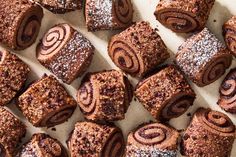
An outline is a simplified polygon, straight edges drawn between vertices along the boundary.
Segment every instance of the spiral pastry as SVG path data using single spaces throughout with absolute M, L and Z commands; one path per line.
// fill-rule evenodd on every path
M 34 126 L 39 127 L 51 127 L 60 124 L 64 122 L 69 118 L 70 118 L 74 111 L 77 105 L 76 101 L 69 95 L 65 89 L 59 82 L 59 81 L 52 76 L 47 76 L 45 75 L 44 77 L 31 85 L 18 99 L 18 105 L 20 109 L 24 115 Z
M 235 136 L 235 127 L 231 120 L 230 120 L 228 116 L 220 112 L 214 111 L 213 110 L 200 108 L 197 111 L 194 115 L 192 120 L 189 126 L 185 132 L 183 136 L 182 143 L 182 153 L 187 156 L 198 156 L 199 154 L 202 156 L 230 156 L 231 151 L 233 144 Z
M 84 1 L 80 0 L 32 0 L 36 2 L 45 8 L 52 12 L 56 14 L 62 14 L 76 10 L 82 9 L 82 2 Z
M 174 129 L 170 127 L 164 125 L 160 123 L 152 123 L 148 124 L 142 125 L 139 128 L 132 132 L 128 135 L 128 140 L 126 148 L 126 155 L 127 157 L 140 156 L 161 156 L 176 157 L 177 155 L 177 143 L 179 135 L 179 133 Z
M 135 90 L 135 94 L 138 99 L 151 114 L 155 118 L 158 120 L 167 120 L 178 117 L 181 115 L 192 105 L 195 98 L 195 94 L 191 87 L 180 71 L 178 71 L 176 67 L 172 65 L 170 65 L 160 71 L 152 76 L 140 82 L 137 86 Z
M 236 113 L 236 68 L 233 68 L 228 74 L 223 81 L 219 90 L 220 94 L 220 99 L 219 97 L 218 103 L 222 109 L 223 109 L 228 112 L 232 113 Z
M 230 52 L 227 49 L 207 28 L 205 28 L 199 33 L 194 35 L 187 40 L 183 45 L 179 47 L 179 50 L 176 55 L 175 62 L 179 67 L 185 74 L 187 76 L 195 83 L 200 87 L 208 85 L 215 81 L 224 74 L 226 69 L 230 66 L 232 59 Z
M 103 125 L 98 124 L 90 122 L 80 122 L 76 123 L 75 128 L 67 142 L 67 143 L 71 157 L 78 157 L 76 156 L 85 157 L 89 157 L 87 156 L 95 157 L 99 156 L 100 157 L 123 157 L 125 145 L 122 132 L 119 128 L 113 126 Z
M 127 78 L 122 72 L 114 70 L 108 70 L 110 71 L 105 71 L 87 74 L 83 80 L 81 85 L 78 90 L 77 99 L 79 105 L 86 119 L 100 121 L 109 121 L 120 120 L 125 118 L 125 114 L 127 110 L 132 99 L 132 87 Z
M 78 77 L 82 75 L 86 71 L 90 64 L 92 60 L 94 52 L 94 48 L 90 41 L 83 36 L 77 31 L 67 24 L 63 23 L 64 24 L 59 24 L 53 27 L 45 34 L 43 38 L 39 43 L 37 47 L 37 58 L 41 64 L 47 68 L 65 83 L 69 84 Z
M 1 32 L 0 37 L 0 42 L 12 49 L 20 50 L 24 49 L 28 47 L 34 43 L 37 37 L 41 25 L 41 21 L 43 17 L 43 10 L 41 7 L 26 0 L 7 0 L 1 2 L 0 10 L 1 14 L 0 23 L 1 23 L 0 32 Z
M 16 95 L 23 87 L 25 83 L 28 76 L 28 74 L 30 71 L 30 70 L 27 64 L 26 64 L 15 55 L 5 50 L 4 51 L 0 51 L 0 76 L 1 74 L 0 81 L 0 106 L 2 106 L 8 104 Z
M 3 157 L 11 157 L 15 156 L 17 149 L 22 138 L 25 136 L 26 132 L 26 126 L 17 118 L 11 113 L 5 109 L 1 107 L 0 108 L 0 116 L 1 114 L 0 123 L 0 156 Z
M 201 30 L 205 27 L 207 21 L 211 10 L 214 4 L 215 0 L 190 0 L 192 1 L 186 0 L 177 0 L 173 1 L 165 0 L 161 0 L 157 6 L 154 14 L 155 14 L 157 20 L 165 26 L 175 32 L 180 33 L 186 33 Z
M 59 141 L 53 138 L 46 134 L 42 133 L 38 133 L 33 135 L 30 141 L 23 145 L 23 146 L 20 150 L 16 156 L 17 157 L 56 157 L 68 157 L 67 153 L 65 149 Z
M 234 56 L 236 56 L 236 16 L 234 16 L 224 24 L 223 29 L 223 33 L 225 40 L 225 42 L 227 46 Z
M 131 1 L 132 0 L 86 0 L 85 5 L 85 14 L 86 24 L 89 31 L 107 30 L 112 29 L 121 29 L 126 28 L 132 24 L 133 12 L 133 7 Z
M 139 22 L 133 25 L 129 28 L 117 35 L 113 36 L 109 43 L 108 50 L 110 57 L 117 66 L 124 71 L 132 75 L 136 76 L 141 77 L 152 70 L 158 65 L 164 62 L 168 57 L 169 59 L 169 54 L 165 45 L 160 36 L 156 32 L 155 30 L 151 28 L 149 22 Z

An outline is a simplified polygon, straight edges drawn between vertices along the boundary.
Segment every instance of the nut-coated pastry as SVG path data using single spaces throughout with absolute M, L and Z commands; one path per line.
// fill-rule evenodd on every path
M 205 27 L 207 21 L 211 10 L 214 4 L 215 0 L 164 0 L 160 0 L 156 8 L 155 15 L 157 20 L 165 26 L 175 32 L 180 33 L 186 33 L 201 30 Z
M 234 16 L 226 22 L 223 26 L 223 33 L 225 40 L 225 42 L 227 46 L 233 55 L 236 56 L 236 16 Z
M 153 157 L 177 157 L 177 150 L 178 146 L 177 146 L 179 134 L 174 128 L 167 126 L 164 125 L 160 123 L 149 123 L 151 124 L 146 124 L 142 125 L 128 135 L 128 140 L 126 148 L 126 157 L 144 157 L 148 156 Z
M 37 81 L 30 85 L 30 86 L 18 99 L 18 106 L 24 115 L 29 121 L 31 123 L 35 126 L 38 127 L 51 127 L 60 124 L 64 122 L 70 118 L 74 111 L 77 105 L 76 101 L 74 100 L 72 96 L 70 96 L 64 87 L 60 83 L 56 78 L 51 75 L 50 76 L 44 75 L 41 79 Z
M 173 64 L 164 68 L 155 74 L 145 79 L 138 84 L 135 90 L 135 95 L 138 99 L 151 114 L 155 118 L 158 120 L 167 120 L 178 117 L 181 115 L 192 105 L 195 98 L 195 94 L 193 90 L 183 75 Z
M 26 126 L 17 118 L 11 113 L 2 107 L 0 107 L 0 116 L 1 114 L 0 121 L 0 156 L 3 157 L 14 157 L 15 155 L 20 142 L 21 142 L 21 139 L 25 136 L 26 132 Z
M 77 97 L 78 103 L 86 119 L 97 121 L 111 121 L 120 120 L 125 118 L 125 114 L 127 110 L 132 99 L 132 87 L 126 76 L 122 72 L 114 70 L 108 70 L 110 71 L 105 71 L 87 74 L 83 80 L 81 85 L 78 91 Z
M 154 29 L 153 30 L 148 22 L 143 21 L 135 24 L 119 34 L 113 36 L 110 41 L 108 48 L 109 56 L 118 67 L 124 71 L 134 76 L 142 77 L 143 76 L 154 69 L 160 64 L 164 62 L 169 57 L 169 53 L 167 52 L 167 48 L 161 38 Z
M 19 152 L 17 153 L 16 157 L 68 157 L 67 153 L 65 149 L 59 141 L 53 138 L 46 134 L 42 133 L 36 133 L 38 134 L 34 134 L 30 140 L 30 141 L 23 145 Z
M 189 156 L 192 157 L 210 157 L 208 156 L 215 157 L 226 157 L 230 156 L 231 151 L 235 137 L 235 127 L 231 120 L 230 120 L 228 116 L 220 112 L 209 109 L 200 108 L 196 112 L 193 117 L 191 122 L 185 132 L 182 139 L 181 146 L 183 155 Z
M 69 150 L 71 157 L 119 157 L 123 157 L 125 145 L 122 133 L 120 129 L 114 126 L 103 125 L 89 122 L 80 122 L 76 123 L 75 128 L 67 142 Z
M 40 42 L 37 47 L 37 58 L 41 64 L 50 70 L 54 74 L 64 82 L 69 84 L 78 77 L 82 75 L 86 71 L 90 64 L 93 58 L 94 48 L 90 41 L 87 39 L 80 33 L 73 28 L 69 24 L 63 23 L 54 26 L 50 29 L 48 31 Z
M 208 85 L 215 81 L 224 74 L 226 69 L 231 65 L 232 57 L 229 51 L 226 47 L 221 41 L 217 39 L 215 35 L 210 32 L 209 29 L 205 28 L 200 32 L 187 39 L 185 43 L 182 44 L 179 48 L 179 50 L 176 55 L 175 62 L 184 73 L 190 79 L 200 87 Z
M 0 51 L 0 106 L 1 106 L 5 105 L 10 102 L 23 87 L 27 79 L 30 70 L 27 64 L 26 64 L 18 57 L 14 54 L 10 53 L 9 51 L 3 50 L 4 51 Z
M 223 109 L 228 112 L 232 113 L 236 113 L 236 68 L 232 69 L 231 70 L 227 75 L 223 81 L 219 90 L 220 94 L 220 99 L 219 97 L 218 103 L 222 109 Z
M 22 50 L 32 45 L 35 41 L 38 35 L 40 29 L 41 23 L 41 21 L 43 17 L 43 10 L 40 6 L 33 3 L 28 0 L 3 0 L 1 1 L 0 10 L 0 43 L 1 43 L 12 49 Z
M 85 14 L 86 24 L 89 31 L 107 30 L 114 29 L 119 29 L 126 28 L 132 24 L 133 12 L 133 7 L 131 1 L 132 0 L 85 0 Z

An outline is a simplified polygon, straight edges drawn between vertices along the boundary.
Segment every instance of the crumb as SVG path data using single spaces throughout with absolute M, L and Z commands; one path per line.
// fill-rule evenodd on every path
M 135 97 L 134 99 L 135 103 L 137 100 Z
M 157 32 L 159 32 L 159 29 L 157 28 L 153 29 Z
M 214 22 L 218 21 L 214 19 L 213 22 Z
M 52 131 L 56 131 L 56 128 L 52 127 L 54 128 L 51 128 Z
M 187 116 L 190 117 L 191 117 L 191 113 L 187 113 Z

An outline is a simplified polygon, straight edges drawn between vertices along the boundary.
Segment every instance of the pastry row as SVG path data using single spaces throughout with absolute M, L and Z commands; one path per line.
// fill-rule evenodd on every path
M 130 132 L 126 144 L 121 130 L 113 124 L 102 124 L 90 122 L 77 122 L 66 143 L 71 157 L 95 157 L 99 156 L 104 157 L 137 157 L 150 156 L 155 157 L 162 156 L 175 157 L 177 156 L 179 140 L 181 138 L 180 146 L 182 154 L 189 156 L 217 156 L 221 157 L 230 155 L 235 136 L 235 127 L 231 120 L 223 113 L 208 109 L 199 108 L 193 116 L 189 125 L 181 137 L 177 130 L 170 126 L 155 122 L 143 124 L 136 129 Z M 9 157 L 13 156 L 20 157 L 41 157 L 45 156 L 50 157 L 68 157 L 67 152 L 60 142 L 46 134 L 42 133 L 34 134 L 30 140 L 19 148 L 20 141 L 24 136 L 26 132 L 26 126 L 11 113 L 2 107 L 0 109 L 0 113 L 3 118 L 0 119 L 0 155 L 4 157 Z

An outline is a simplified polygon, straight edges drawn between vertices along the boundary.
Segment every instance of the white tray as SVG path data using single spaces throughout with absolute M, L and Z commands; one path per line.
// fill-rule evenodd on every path
M 118 31 L 103 31 L 92 33 L 87 32 L 82 11 L 76 11 L 62 15 L 56 15 L 46 10 L 39 36 L 35 44 L 29 48 L 21 52 L 17 52 L 18 56 L 31 66 L 32 73 L 31 71 L 29 82 L 32 80 L 38 79 L 45 73 L 51 73 L 46 69 L 40 65 L 35 56 L 35 47 L 39 40 L 48 29 L 57 23 L 66 22 L 70 24 L 88 38 L 92 43 L 96 49 L 92 64 L 88 71 L 98 71 L 108 69 L 117 68 L 110 59 L 107 52 L 107 43 L 112 35 L 118 33 Z M 155 18 L 153 14 L 158 1 L 159 0 L 132 0 L 133 2 L 135 12 L 134 19 L 136 21 L 140 21 L 142 20 L 149 21 L 154 28 L 158 27 L 159 33 L 166 44 L 172 56 L 177 52 L 177 49 L 186 38 L 188 35 L 178 34 L 174 33 L 160 24 Z M 216 103 L 218 99 L 218 90 L 221 82 L 224 77 L 222 77 L 212 84 L 203 88 L 200 88 L 192 84 L 194 89 L 197 94 L 197 98 L 192 107 L 181 117 L 171 120 L 169 123 L 177 129 L 185 129 L 190 119 L 186 114 L 195 111 L 199 106 L 208 107 L 223 112 Z M 61 141 L 66 148 L 66 141 L 70 132 L 72 131 L 76 122 L 84 119 L 78 107 L 72 117 L 69 121 L 55 127 L 56 131 L 45 128 L 34 128 L 23 116 L 17 109 L 14 104 L 9 104 L 7 107 L 27 124 L 27 135 L 23 142 L 28 141 L 33 133 L 38 132 L 45 132 L 49 134 L 53 137 Z M 211 13 L 207 26 L 214 33 L 223 41 L 221 28 L 224 22 L 228 20 L 232 15 L 236 15 L 236 0 L 217 0 Z M 116 123 L 123 131 L 125 136 L 133 129 L 141 123 L 152 120 L 150 115 L 143 107 L 140 103 L 133 101 L 127 112 L 125 120 L 120 121 Z M 76 98 L 76 92 L 82 78 L 79 78 L 70 85 L 65 85 L 69 92 Z M 235 124 L 236 124 L 236 115 L 228 114 Z M 231 156 L 236 157 L 236 141 Z M 131 79 L 133 85 L 137 84 L 137 80 Z M 231 68 L 236 66 L 235 59 L 231 67 Z

